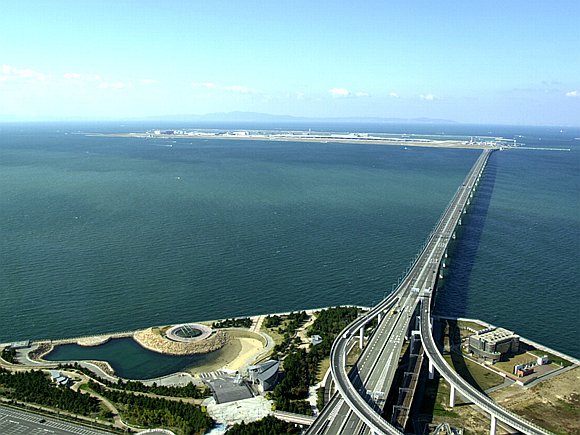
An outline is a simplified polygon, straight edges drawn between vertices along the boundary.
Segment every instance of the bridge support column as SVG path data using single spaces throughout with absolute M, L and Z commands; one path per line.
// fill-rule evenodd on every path
M 491 415 L 491 416 L 490 435 L 496 435 L 496 430 L 497 424 L 496 417 L 493 415 Z
M 455 396 L 456 392 L 455 387 L 453 384 L 450 384 L 450 394 L 449 405 L 452 409 L 454 407 L 455 401 Z
M 364 341 L 364 326 L 361 326 L 361 327 L 359 331 L 359 345 L 360 349 L 363 349 Z
M 380 312 L 377 317 L 378 321 L 378 323 L 379 325 L 382 319 L 382 313 Z
M 428 378 L 430 379 L 434 379 L 435 369 L 433 364 L 431 360 L 429 360 L 429 368 L 428 372 L 429 374 Z

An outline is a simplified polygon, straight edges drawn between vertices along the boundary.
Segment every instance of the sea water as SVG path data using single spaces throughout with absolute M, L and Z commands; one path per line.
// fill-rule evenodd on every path
M 342 304 L 372 305 L 382 298 L 409 263 L 478 156 L 480 151 L 355 144 L 186 139 L 169 140 L 90 136 L 83 133 L 144 131 L 157 125 L 3 124 L 0 129 L 0 342 L 24 339 L 68 337 L 160 325 Z M 580 262 L 580 175 L 579 131 L 515 127 L 448 126 L 320 125 L 315 128 L 336 131 L 378 131 L 399 133 L 524 136 L 517 139 L 533 146 L 565 146 L 573 151 L 506 151 L 493 153 L 481 187 L 455 247 L 450 268 L 435 308 L 439 313 L 475 317 L 515 330 L 519 334 L 579 357 L 575 316 L 580 291 L 575 283 Z M 170 124 L 167 128 L 196 127 Z

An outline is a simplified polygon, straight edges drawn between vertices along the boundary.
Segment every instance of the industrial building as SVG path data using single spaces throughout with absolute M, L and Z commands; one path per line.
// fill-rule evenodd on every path
M 502 328 L 497 328 L 493 327 L 479 331 L 475 334 L 470 336 L 468 341 L 469 351 L 488 362 L 494 363 L 501 360 L 503 355 L 517 353 L 519 350 L 520 337 L 513 332 Z

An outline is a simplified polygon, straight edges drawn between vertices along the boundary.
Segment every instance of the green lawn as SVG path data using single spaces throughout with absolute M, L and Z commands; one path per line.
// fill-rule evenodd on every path
M 317 382 L 321 382 L 330 366 L 330 357 L 325 357 L 327 358 L 322 359 L 319 365 L 319 368 L 318 373 L 316 379 Z
M 529 352 L 537 356 L 542 356 L 547 355 L 549 359 L 552 363 L 554 363 L 559 366 L 560 364 L 564 367 L 567 367 L 572 365 L 573 364 L 569 361 L 565 359 L 559 357 L 548 352 L 545 352 L 541 350 L 532 350 Z
M 278 332 L 278 327 L 272 328 L 267 328 L 263 326 L 261 328 L 261 332 L 268 334 L 273 340 L 275 344 L 279 344 L 282 343 L 283 339 L 283 335 Z
M 504 382 L 504 378 L 494 373 L 488 369 L 458 355 L 450 355 L 444 355 L 446 360 L 455 371 L 473 386 L 483 391 L 503 383 Z
M 530 353 L 526 352 L 525 353 L 521 353 L 511 356 L 507 361 L 503 361 L 495 363 L 494 366 L 508 373 L 513 374 L 513 370 L 515 365 L 520 364 L 531 362 L 536 360 L 536 356 Z

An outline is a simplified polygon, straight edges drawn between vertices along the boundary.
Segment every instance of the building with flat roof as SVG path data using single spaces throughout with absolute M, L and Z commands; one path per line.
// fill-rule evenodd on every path
M 502 328 L 494 328 L 496 327 L 482 330 L 469 337 L 468 342 L 469 351 L 489 362 L 494 363 L 501 360 L 503 355 L 515 353 L 519 352 L 519 341 L 520 337 L 513 332 Z

